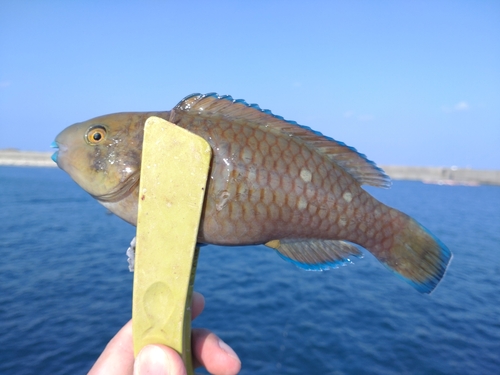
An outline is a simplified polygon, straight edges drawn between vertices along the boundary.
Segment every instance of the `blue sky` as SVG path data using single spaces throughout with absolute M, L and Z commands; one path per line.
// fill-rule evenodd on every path
M 452 166 L 500 170 L 500 1 L 137 1 L 0 1 L 0 147 L 47 151 L 56 134 L 70 124 L 104 114 L 123 111 L 168 110 L 192 92 L 228 94 L 256 104 L 286 118 L 311 127 L 356 148 L 378 164 Z

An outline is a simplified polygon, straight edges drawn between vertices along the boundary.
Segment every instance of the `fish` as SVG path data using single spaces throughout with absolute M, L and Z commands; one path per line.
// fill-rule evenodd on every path
M 242 100 L 235 100 L 230 95 L 208 94 L 190 94 L 169 111 L 145 112 L 125 112 L 106 115 L 71 125 L 58 134 L 53 144 L 57 149 L 51 158 L 80 186 L 107 209 L 132 225 L 137 223 L 139 187 L 144 123 L 151 116 L 160 117 L 205 139 L 213 151 L 198 236 L 198 243 L 230 246 L 263 244 L 274 250 L 284 259 L 306 270 L 325 270 L 349 263 L 353 257 L 363 257 L 363 247 L 385 266 L 423 294 L 432 292 L 443 277 L 452 257 L 451 251 L 434 235 L 410 216 L 375 199 L 361 186 L 390 187 L 391 181 L 382 169 L 354 148 L 302 125 Z

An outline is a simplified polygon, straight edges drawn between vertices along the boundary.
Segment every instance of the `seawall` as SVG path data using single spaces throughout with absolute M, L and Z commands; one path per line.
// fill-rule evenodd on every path
M 0 165 L 17 166 L 24 166 L 47 167 L 58 167 L 51 159 L 52 153 L 48 152 L 21 151 L 14 149 L 4 149 L 0 151 Z
M 402 166 L 382 166 L 385 172 L 394 180 L 414 180 L 443 185 L 500 185 L 500 170 L 482 170 L 466 168 L 450 167 L 434 167 Z
M 446 185 L 500 185 L 500 170 L 481 170 L 465 168 L 449 167 L 426 167 L 404 166 L 381 166 L 390 177 L 395 180 L 413 180 Z M 56 167 L 56 164 L 52 161 L 50 157 L 53 153 L 47 152 L 21 151 L 13 149 L 0 150 L 0 165 L 21 166 L 52 167 Z

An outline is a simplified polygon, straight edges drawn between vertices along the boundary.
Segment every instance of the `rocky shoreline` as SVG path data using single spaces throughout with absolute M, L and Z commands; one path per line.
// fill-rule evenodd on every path
M 500 185 L 500 170 L 479 170 L 466 168 L 448 167 L 427 167 L 393 166 L 381 166 L 392 179 L 397 180 L 413 180 L 442 185 L 466 185 L 470 186 L 483 185 Z M 14 149 L 5 149 L 0 151 L 0 166 L 18 166 L 41 167 L 56 167 L 56 165 L 51 159 L 52 152 L 21 151 Z

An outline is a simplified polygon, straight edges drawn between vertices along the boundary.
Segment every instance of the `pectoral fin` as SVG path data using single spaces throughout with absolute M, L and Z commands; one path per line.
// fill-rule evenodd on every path
M 338 267 L 351 262 L 350 257 L 354 257 L 363 258 L 362 252 L 353 244 L 344 241 L 334 240 L 296 239 L 288 240 L 273 240 L 266 243 L 265 245 L 276 250 L 281 257 L 299 267 L 309 270 L 325 270 Z

